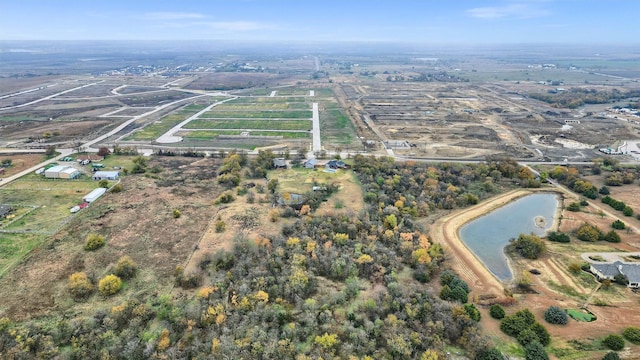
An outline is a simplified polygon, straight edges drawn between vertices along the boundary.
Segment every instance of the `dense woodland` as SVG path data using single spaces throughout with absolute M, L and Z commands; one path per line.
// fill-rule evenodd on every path
M 449 273 L 439 281 L 435 280 L 447 266 L 442 248 L 431 240 L 418 223 L 418 218 L 450 209 L 465 207 L 509 187 L 538 185 L 530 172 L 508 159 L 492 159 L 482 164 L 397 164 L 393 160 L 357 156 L 352 169 L 361 181 L 367 209 L 359 214 L 327 216 L 300 215 L 296 221 L 283 226 L 280 236 L 249 238 L 239 235 L 235 238 L 232 250 L 220 252 L 200 264 L 208 279 L 201 284 L 197 279 L 190 281 L 180 272 L 176 272 L 176 282 L 188 296 L 174 298 L 169 294 L 134 296 L 131 288 L 112 295 L 100 285 L 101 294 L 86 292 L 77 298 L 81 302 L 84 296 L 119 296 L 122 300 L 116 307 L 95 309 L 92 314 L 67 312 L 17 323 L 8 318 L 0 318 L 0 353 L 8 358 L 117 359 L 197 359 L 214 358 L 245 359 L 366 359 L 442 359 L 447 344 L 463 348 L 471 358 L 497 358 L 496 351 L 478 329 L 479 311 L 464 298 L 438 295 L 440 287 L 465 288 L 466 284 Z M 259 161 L 250 161 L 233 154 L 219 170 L 221 184 L 236 186 L 244 166 L 247 175 L 260 174 Z M 124 274 L 135 277 L 135 268 L 124 259 Z M 89 290 L 98 284 L 85 284 Z

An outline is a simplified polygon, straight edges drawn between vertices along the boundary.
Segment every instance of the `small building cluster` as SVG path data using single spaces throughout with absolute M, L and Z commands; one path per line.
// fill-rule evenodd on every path
M 59 166 L 54 166 L 44 171 L 44 176 L 47 178 L 71 179 L 75 179 L 79 177 L 82 173 L 76 167 L 61 165 L 57 165 Z
M 632 263 L 624 263 L 620 261 L 617 261 L 613 263 L 591 264 L 590 268 L 591 272 L 597 276 L 599 281 L 606 280 L 614 280 L 618 276 L 623 276 L 627 278 L 628 282 L 628 287 L 636 289 L 640 287 L 640 264 Z

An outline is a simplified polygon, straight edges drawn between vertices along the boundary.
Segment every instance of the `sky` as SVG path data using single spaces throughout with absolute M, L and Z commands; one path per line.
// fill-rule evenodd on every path
M 640 12 L 640 1 L 634 0 L 361 0 L 139 0 L 0 0 L 0 40 L 221 40 L 271 42 L 294 41 L 313 42 L 354 41 L 453 44 L 546 43 L 613 44 L 640 43 L 640 27 L 637 23 Z

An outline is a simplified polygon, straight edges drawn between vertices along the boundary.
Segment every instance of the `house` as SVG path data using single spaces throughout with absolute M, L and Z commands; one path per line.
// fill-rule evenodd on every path
M 115 180 L 119 178 L 120 174 L 120 172 L 116 171 L 98 171 L 93 174 L 93 180 Z
M 317 161 L 314 157 L 313 159 L 309 159 L 304 162 L 304 167 L 308 169 L 312 169 L 316 167 Z
M 103 188 L 96 188 L 83 198 L 83 202 L 90 203 L 96 200 L 100 197 L 105 193 L 107 189 Z
M 339 160 L 331 160 L 326 164 L 326 168 L 333 169 L 346 169 L 347 167 L 345 163 L 343 161 Z
M 617 275 L 625 276 L 629 282 L 628 287 L 631 288 L 640 288 L 640 264 L 634 263 L 624 263 L 620 261 L 612 263 L 591 264 L 590 268 L 591 272 L 597 276 L 599 281 L 606 280 L 614 280 Z
M 277 158 L 273 160 L 273 165 L 275 169 L 287 169 L 287 164 L 285 159 L 283 158 Z

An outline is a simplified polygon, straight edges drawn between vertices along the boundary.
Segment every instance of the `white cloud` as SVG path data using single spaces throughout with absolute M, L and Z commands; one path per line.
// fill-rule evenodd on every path
M 147 13 L 143 15 L 143 18 L 153 20 L 171 20 L 192 19 L 201 19 L 206 17 L 202 14 L 196 13 L 174 12 L 153 12 L 151 13 Z
M 465 12 L 470 16 L 475 18 L 484 19 L 516 18 L 521 18 L 519 19 L 528 18 L 541 17 L 549 14 L 548 10 L 527 4 L 520 3 L 501 6 L 489 7 L 481 7 L 469 9 Z

